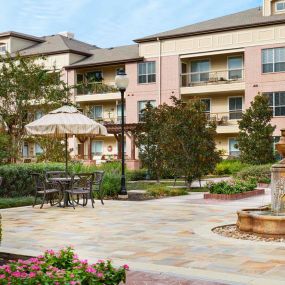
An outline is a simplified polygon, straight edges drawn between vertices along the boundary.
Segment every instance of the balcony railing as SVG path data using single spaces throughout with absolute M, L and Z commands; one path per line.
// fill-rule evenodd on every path
M 98 118 L 89 115 L 87 114 L 88 117 L 94 120 L 99 123 L 104 125 L 113 124 L 121 124 L 122 120 L 122 117 L 120 116 L 108 118 L 96 117 Z M 126 123 L 126 116 L 124 116 L 124 120 Z
M 243 82 L 244 80 L 244 70 L 242 69 L 230 69 L 232 70 L 212 71 L 195 72 L 189 73 L 185 73 L 181 74 L 181 87 L 190 87 L 197 86 L 221 84 L 227 84 L 232 83 Z
M 100 94 L 113 93 L 118 92 L 118 89 L 113 85 L 109 85 L 102 82 L 95 82 L 91 83 L 82 83 L 78 84 L 76 88 L 77 90 L 77 95 L 85 95 Z
M 240 120 L 242 117 L 243 112 L 242 110 L 239 110 L 235 111 L 226 112 L 216 113 L 205 112 L 206 116 L 209 122 L 210 121 L 216 123 L 217 126 L 225 126 L 230 125 L 237 124 L 236 120 Z

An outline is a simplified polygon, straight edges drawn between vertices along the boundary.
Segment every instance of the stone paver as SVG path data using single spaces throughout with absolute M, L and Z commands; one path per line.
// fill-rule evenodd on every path
M 27 207 L 1 210 L 3 221 L 3 237 L 1 251 L 29 255 L 41 254 L 45 249 L 51 248 L 55 249 L 68 245 L 73 245 L 81 257 L 94 261 L 99 258 L 112 258 L 117 265 L 128 263 L 133 271 L 146 271 L 174 275 L 182 280 L 194 280 L 211 281 L 226 284 L 274 285 L 285 284 L 285 245 L 278 243 L 255 242 L 231 239 L 219 236 L 211 232 L 211 228 L 225 224 L 231 224 L 236 222 L 236 213 L 238 209 L 264 205 L 270 201 L 269 191 L 267 195 L 236 201 L 218 202 L 210 200 L 206 202 L 202 198 L 203 193 L 194 193 L 188 196 L 140 202 L 120 201 L 106 201 L 104 207 L 97 201 L 95 209 L 89 208 L 51 208 L 47 206 L 43 209 Z M 157 284 L 168 284 L 163 282 L 158 280 Z

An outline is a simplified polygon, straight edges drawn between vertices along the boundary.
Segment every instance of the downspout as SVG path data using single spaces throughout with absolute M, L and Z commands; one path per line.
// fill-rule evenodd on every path
M 159 72 L 158 81 L 158 105 L 161 105 L 161 42 L 159 38 L 159 36 L 157 39 L 159 52 L 158 53 L 158 74 Z

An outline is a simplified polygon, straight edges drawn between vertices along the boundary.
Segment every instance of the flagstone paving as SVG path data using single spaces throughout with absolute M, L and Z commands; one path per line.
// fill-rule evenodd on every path
M 90 207 L 84 208 L 51 208 L 46 205 L 42 211 L 38 208 L 26 207 L 0 210 L 3 220 L 3 237 L 0 251 L 28 255 L 35 255 L 40 254 L 46 249 L 51 248 L 55 249 L 68 245 L 73 245 L 81 257 L 94 261 L 100 258 L 112 258 L 117 265 L 128 263 L 133 271 L 138 271 L 168 274 L 182 280 L 196 280 L 211 281 L 226 284 L 278 285 L 285 284 L 285 244 L 271 242 L 271 243 L 237 240 L 220 236 L 211 232 L 211 228 L 225 224 L 232 224 L 236 222 L 236 213 L 238 209 L 264 205 L 270 201 L 270 194 L 267 189 L 267 195 L 236 201 L 218 202 L 211 200 L 204 201 L 201 193 L 194 193 L 187 196 L 140 202 L 120 201 L 107 201 L 103 207 L 98 201 L 94 210 Z M 132 284 L 168 284 L 163 281 L 159 280 L 155 283 L 129 283 Z M 194 283 L 181 283 L 168 283 L 171 284 L 196 284 Z

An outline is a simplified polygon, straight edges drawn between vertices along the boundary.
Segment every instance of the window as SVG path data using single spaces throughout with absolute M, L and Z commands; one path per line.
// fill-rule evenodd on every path
M 44 112 L 39 110 L 40 111 L 36 111 L 35 114 L 35 120 L 37 120 L 44 116 Z
M 91 150 L 92 156 L 101 156 L 103 153 L 103 141 L 92 141 Z
M 210 73 L 209 75 L 210 67 L 210 61 L 208 60 L 202 60 L 200 61 L 195 61 L 191 62 L 191 82 L 202 82 L 209 81 Z
M 143 114 L 146 107 L 147 103 L 150 103 L 154 108 L 156 105 L 156 101 L 154 100 L 151 100 L 147 101 L 139 101 L 138 104 L 138 118 L 139 122 L 143 121 Z
M 237 119 L 241 119 L 242 115 L 243 104 L 243 100 L 242 97 L 230 97 L 229 100 L 229 118 L 230 120 Z
M 138 66 L 138 83 L 142 84 L 145 83 L 152 83 L 156 82 L 156 63 L 154 62 L 147 62 L 143 63 L 139 63 Z
M 207 113 L 210 113 L 211 109 L 211 99 L 201 99 L 201 102 L 203 102 L 205 106 L 205 111 L 203 112 Z
M 229 57 L 228 60 L 228 77 L 230 80 L 234 80 L 241 79 L 243 76 L 243 60 L 242 56 L 237 56 L 233 57 Z
M 276 11 L 284 11 L 285 9 L 285 1 L 278 1 L 276 4 Z
M 269 105 L 271 108 L 274 116 L 278 117 L 279 116 L 285 116 L 285 92 L 275 92 L 273 93 L 267 93 L 265 94 L 269 96 Z
M 24 142 L 23 145 L 22 150 L 22 154 L 24 158 L 30 157 L 29 156 L 29 147 L 28 143 Z
M 43 153 L 43 149 L 42 148 L 39 144 L 35 144 L 35 155 L 41 155 Z
M 121 104 L 118 104 L 117 107 L 117 123 L 121 123 L 122 115 L 122 109 Z M 124 104 L 124 117 L 126 117 L 126 107 Z
M 103 75 L 102 71 L 92 71 L 94 72 L 90 72 L 86 73 L 86 79 L 88 83 L 97 82 L 101 82 L 103 79 Z
M 96 106 L 92 106 L 91 110 L 90 111 L 90 117 L 95 120 L 102 120 L 103 118 L 103 106 L 99 106 L 100 105 Z
M 4 43 L 0 43 L 0 54 L 5 54 L 7 50 L 7 45 Z
M 266 49 L 262 50 L 262 72 L 264 73 L 281 72 L 285 71 L 285 48 L 276 48 L 272 49 Z
M 235 138 L 230 138 L 229 141 L 229 155 L 232 156 L 239 156 L 240 154 L 240 152 L 238 148 L 237 147 L 237 142 Z

